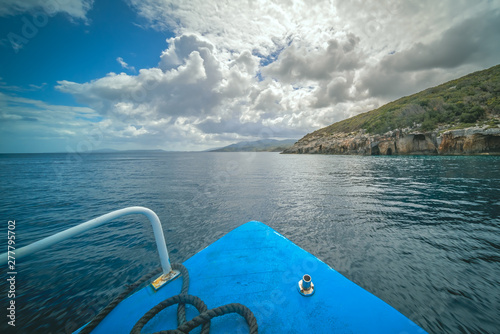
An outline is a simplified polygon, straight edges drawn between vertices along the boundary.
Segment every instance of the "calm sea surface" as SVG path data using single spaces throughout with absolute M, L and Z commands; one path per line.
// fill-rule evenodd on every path
M 7 251 L 7 220 L 16 220 L 16 247 L 22 246 L 115 209 L 138 205 L 152 208 L 161 219 L 172 261 L 184 261 L 231 230 L 250 220 L 261 220 L 325 262 L 348 278 L 387 302 L 430 333 L 500 333 L 500 157 L 375 157 L 308 155 L 282 155 L 271 153 L 114 153 L 77 155 L 60 154 L 0 155 L 0 245 Z M 17 261 L 16 294 L 16 333 L 64 333 L 73 331 L 85 323 L 120 292 L 123 285 L 134 281 L 159 265 L 152 230 L 147 219 L 141 216 L 130 216 L 64 242 L 30 258 Z M 0 333 L 12 332 L 6 321 L 7 287 L 5 277 L 1 286 L 0 301 L 5 314 L 1 315 Z

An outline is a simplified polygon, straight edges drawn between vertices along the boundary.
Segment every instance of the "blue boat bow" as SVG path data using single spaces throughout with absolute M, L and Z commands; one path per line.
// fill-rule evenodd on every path
M 200 297 L 207 305 L 208 309 L 235 302 L 243 304 L 252 310 L 257 320 L 260 333 L 423 333 L 426 332 L 385 302 L 350 281 L 313 255 L 300 248 L 271 228 L 259 222 L 252 221 L 237 228 L 195 255 L 184 263 L 190 274 L 189 294 Z M 164 300 L 180 292 L 182 277 L 169 283 L 157 291 L 149 285 L 121 302 L 92 333 L 129 333 L 136 322 L 150 309 Z M 235 314 L 212 319 L 211 333 L 248 333 L 248 327 L 244 319 Z M 176 307 L 170 307 L 158 314 L 144 327 L 143 332 L 148 333 L 177 328 L 176 317 Z M 314 285 L 315 294 L 307 297 L 298 292 L 298 284 L 305 274 L 309 275 Z M 187 306 L 187 319 L 195 317 L 198 313 L 194 308 Z

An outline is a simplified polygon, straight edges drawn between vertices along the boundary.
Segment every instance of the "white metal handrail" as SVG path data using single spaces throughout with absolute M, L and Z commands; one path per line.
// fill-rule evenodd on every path
M 35 253 L 62 241 L 75 236 L 112 220 L 126 215 L 135 214 L 143 214 L 148 218 L 152 225 L 160 260 L 164 275 L 168 275 L 172 270 L 170 265 L 168 253 L 162 228 L 161 223 L 157 215 L 150 209 L 143 207 L 129 207 L 108 213 L 58 233 L 35 242 L 27 246 L 15 250 L 15 259 L 17 260 L 21 258 Z M 5 265 L 8 261 L 8 254 L 7 252 L 0 255 L 0 265 Z

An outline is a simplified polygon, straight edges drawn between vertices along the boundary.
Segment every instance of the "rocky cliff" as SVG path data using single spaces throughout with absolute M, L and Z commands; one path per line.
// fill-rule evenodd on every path
M 464 129 L 440 132 L 406 132 L 402 130 L 391 131 L 381 135 L 369 135 L 362 130 L 357 132 L 345 133 L 336 133 L 328 135 L 314 133 L 304 137 L 282 153 L 291 154 L 314 154 L 379 155 L 452 155 L 475 154 L 500 154 L 500 127 L 473 127 Z
M 467 128 L 467 129 L 448 131 L 443 133 L 441 136 L 440 144 L 438 148 L 438 153 L 443 154 L 500 154 L 500 128 L 491 128 L 487 129 L 475 128 Z

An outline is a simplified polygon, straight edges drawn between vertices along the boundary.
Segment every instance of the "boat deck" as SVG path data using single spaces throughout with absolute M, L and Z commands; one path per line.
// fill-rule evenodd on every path
M 240 226 L 195 255 L 184 263 L 190 274 L 189 294 L 200 297 L 209 309 L 230 303 L 240 303 L 249 307 L 257 318 L 260 333 L 426 333 L 423 330 L 385 302 L 350 281 L 311 254 L 302 249 L 266 225 L 253 221 Z M 98 326 L 92 333 L 128 333 L 143 314 L 160 302 L 180 292 L 182 279 L 177 279 L 155 292 L 150 285 L 124 300 Z M 244 319 L 235 313 L 212 319 L 211 333 L 248 333 L 248 327 Z M 142 332 L 147 333 L 176 328 L 176 305 L 161 312 L 144 327 Z M 297 284 L 304 274 L 310 274 L 316 292 L 307 298 L 298 292 Z M 195 308 L 187 305 L 187 320 L 197 315 Z M 191 333 L 200 333 L 198 328 Z

